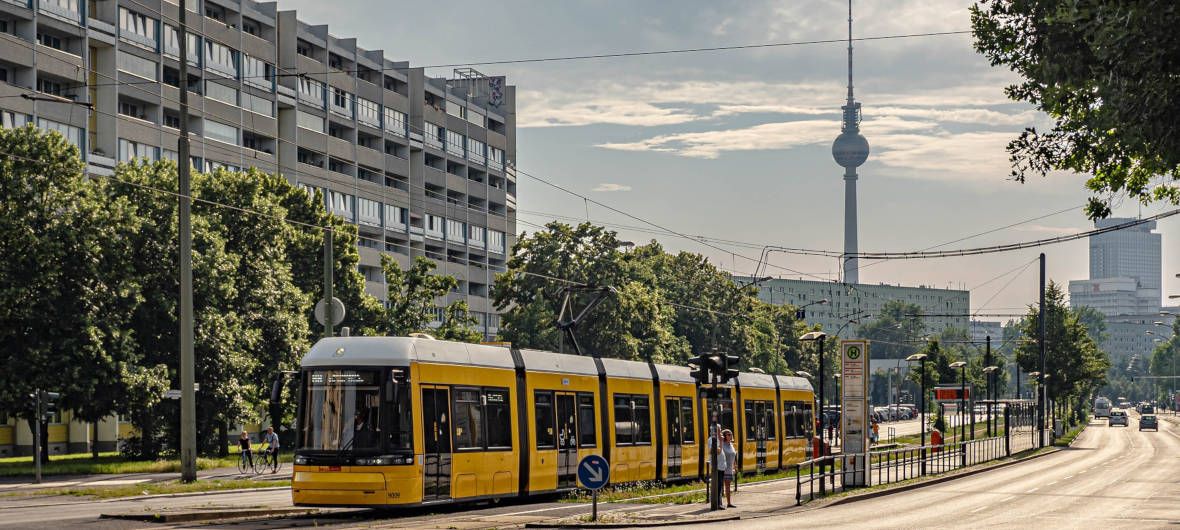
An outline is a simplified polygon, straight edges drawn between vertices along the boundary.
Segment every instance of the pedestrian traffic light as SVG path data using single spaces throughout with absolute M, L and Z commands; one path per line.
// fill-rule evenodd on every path
M 722 384 L 737 378 L 739 372 L 738 367 L 741 359 L 735 355 L 724 354 L 720 356 L 721 358 L 722 370 L 720 371 Z

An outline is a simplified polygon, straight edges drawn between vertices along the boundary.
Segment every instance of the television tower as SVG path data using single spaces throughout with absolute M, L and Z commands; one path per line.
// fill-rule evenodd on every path
M 861 103 L 854 101 L 853 86 L 852 8 L 852 1 L 849 0 L 848 37 L 848 88 L 846 104 L 842 108 L 843 113 L 842 132 L 835 140 L 832 147 L 832 154 L 838 165 L 844 167 L 845 195 L 845 219 L 844 248 L 841 264 L 843 282 L 853 284 L 859 283 L 858 260 L 855 256 L 858 251 L 856 182 L 858 177 L 856 169 L 866 161 L 870 151 L 868 142 L 859 131 Z

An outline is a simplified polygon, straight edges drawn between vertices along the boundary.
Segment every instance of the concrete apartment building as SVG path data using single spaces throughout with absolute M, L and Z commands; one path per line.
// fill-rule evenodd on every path
M 357 39 L 334 36 L 327 27 L 299 20 L 295 11 L 280 11 L 281 3 L 246 0 L 188 0 L 187 49 L 192 163 L 197 170 L 257 168 L 282 175 L 308 192 L 322 191 L 327 209 L 358 225 L 360 265 L 370 295 L 387 298 L 379 256 L 389 254 L 405 267 L 418 255 L 432 259 L 439 273 L 457 277 L 460 286 L 439 302 L 438 317 L 449 302 L 465 300 L 488 338 L 498 333 L 498 318 L 488 294 L 496 273 L 504 271 L 507 255 L 515 241 L 516 197 L 515 87 L 470 69 L 456 70 L 452 79 L 436 78 L 383 51 L 361 48 Z M 59 131 L 80 149 L 92 174 L 110 174 L 117 163 L 137 158 L 175 160 L 179 123 L 179 0 L 0 0 L 0 125 L 13 128 L 28 123 Z M 63 451 L 78 448 L 72 429 L 51 430 L 51 447 Z M 0 455 L 14 450 L 13 419 L 0 416 Z M 97 435 L 105 443 L 119 437 L 117 425 Z
M 805 307 L 805 321 L 810 324 L 820 324 L 825 332 L 832 334 L 838 333 L 843 338 L 857 338 L 855 331 L 859 324 L 870 321 L 877 316 L 885 303 L 895 300 L 917 305 L 925 315 L 942 315 L 923 318 L 927 332 L 937 333 L 952 327 L 969 330 L 970 292 L 965 290 L 941 289 L 925 286 L 913 287 L 883 284 L 860 284 L 850 285 L 821 281 L 774 278 L 758 282 L 760 300 L 776 305 L 787 304 Z M 733 280 L 745 284 L 751 283 L 752 278 L 735 276 Z

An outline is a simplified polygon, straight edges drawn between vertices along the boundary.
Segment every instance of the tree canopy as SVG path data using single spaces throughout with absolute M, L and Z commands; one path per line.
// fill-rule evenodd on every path
M 1124 193 L 1145 204 L 1156 201 L 1180 204 L 1180 122 L 1174 118 L 1173 103 L 1180 100 L 1180 85 L 1175 82 L 1176 61 L 1180 54 L 1180 35 L 1174 30 L 1180 21 L 1180 7 L 1173 0 L 1145 0 L 1133 2 L 1112 2 L 1105 0 L 981 0 L 971 9 L 976 51 L 987 57 L 993 66 L 1004 65 L 1024 78 L 1005 90 L 1012 100 L 1029 102 L 1049 115 L 1055 124 L 1046 132 L 1030 127 L 1008 145 L 1015 179 L 1022 181 L 1029 175 L 1045 175 L 1054 169 L 1093 175 L 1085 184 L 1093 194 L 1085 210 L 1092 219 L 1110 216 L 1113 198 Z
M 1110 363 L 1105 352 L 1101 351 L 1082 322 L 1078 313 L 1067 308 L 1064 292 L 1055 282 L 1050 281 L 1046 289 L 1046 337 L 1045 384 L 1053 400 L 1064 402 L 1075 400 L 1088 400 L 1097 389 L 1104 385 Z M 1021 343 L 1016 350 L 1016 360 L 1025 373 L 1039 371 L 1040 345 L 1032 340 Z M 1024 336 L 1028 338 L 1039 337 L 1039 307 L 1030 305 L 1027 316 L 1021 322 L 1020 327 Z

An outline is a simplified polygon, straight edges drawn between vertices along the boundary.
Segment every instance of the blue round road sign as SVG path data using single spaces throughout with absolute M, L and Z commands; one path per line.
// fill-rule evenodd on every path
M 607 484 L 609 480 L 609 465 L 606 459 L 598 455 L 588 455 L 579 461 L 577 472 L 578 481 L 583 487 L 593 490 L 598 490 Z

